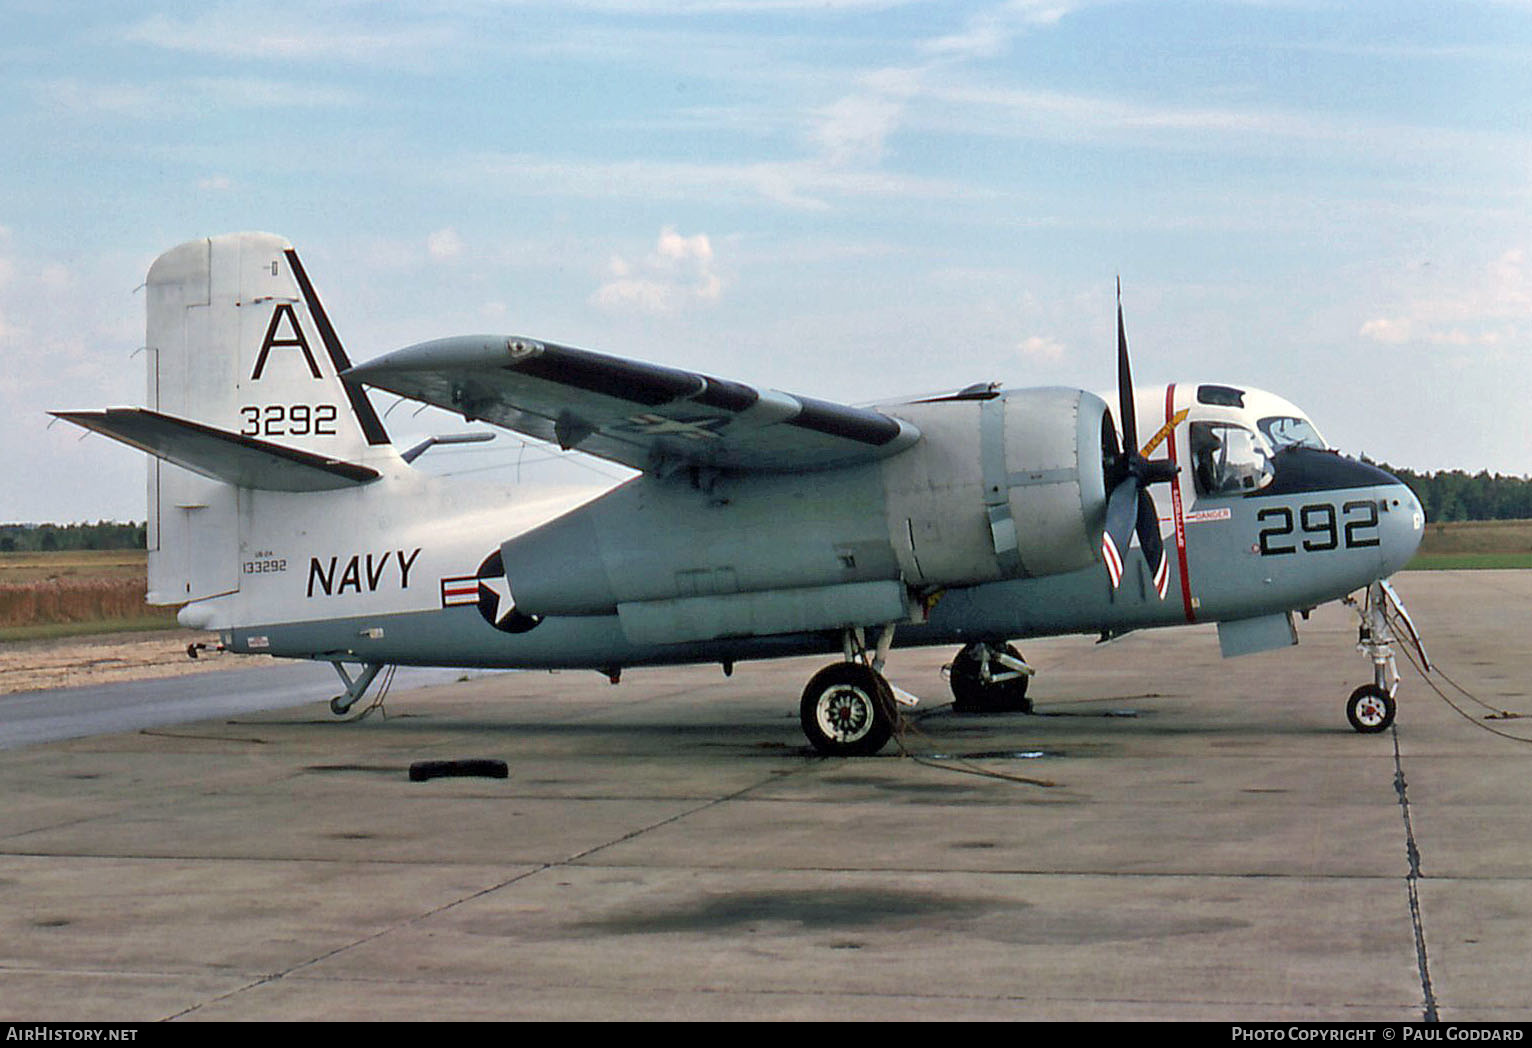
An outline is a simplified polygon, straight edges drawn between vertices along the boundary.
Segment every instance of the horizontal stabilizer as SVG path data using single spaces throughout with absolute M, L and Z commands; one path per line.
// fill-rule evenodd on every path
M 55 416 L 107 436 L 199 474 L 240 487 L 263 490 L 297 492 L 335 490 L 370 483 L 381 475 L 374 469 L 223 430 L 141 408 L 112 408 L 104 410 L 52 412 Z

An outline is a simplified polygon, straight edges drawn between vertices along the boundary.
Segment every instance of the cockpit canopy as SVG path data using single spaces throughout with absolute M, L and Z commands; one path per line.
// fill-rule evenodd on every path
M 1199 421 L 1190 423 L 1190 438 L 1195 480 L 1199 492 L 1209 495 L 1229 495 L 1250 493 L 1265 487 L 1275 476 L 1271 447 L 1264 436 L 1236 423 Z
M 1327 450 L 1327 445 L 1314 427 L 1306 418 L 1282 415 L 1262 417 L 1258 423 L 1260 430 L 1275 450 L 1279 451 L 1289 447 L 1303 447 L 1315 450 Z
M 1190 406 L 1188 421 L 1193 477 L 1199 494 L 1215 496 L 1241 495 L 1261 490 L 1275 478 L 1274 457 L 1288 448 L 1299 447 L 1325 451 L 1329 447 L 1311 421 L 1294 405 L 1280 397 L 1255 389 L 1205 384 L 1197 387 L 1196 403 Z

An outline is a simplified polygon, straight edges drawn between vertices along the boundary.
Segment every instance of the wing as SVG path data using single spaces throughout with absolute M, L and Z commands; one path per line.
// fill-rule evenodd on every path
M 345 377 L 533 437 L 654 473 L 685 466 L 771 471 L 825 469 L 892 455 L 914 444 L 921 434 L 912 424 L 879 412 L 770 391 L 691 372 L 523 338 L 498 336 L 466 336 L 432 341 L 405 348 L 349 370 Z

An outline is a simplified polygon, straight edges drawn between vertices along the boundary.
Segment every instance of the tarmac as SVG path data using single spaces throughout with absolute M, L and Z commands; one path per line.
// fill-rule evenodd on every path
M 1408 573 L 1395 580 L 1437 664 L 1483 707 L 1438 679 L 1459 713 L 1405 665 L 1396 728 L 1367 737 L 1348 728 L 1343 700 L 1371 676 L 1350 611 L 1329 605 L 1300 626 L 1301 647 L 1222 662 L 1211 626 L 1136 634 L 1102 646 L 1083 636 L 1025 643 L 1038 715 L 956 715 L 938 671 L 951 650 L 895 652 L 888 676 L 925 700 L 904 740 L 873 759 L 817 758 L 798 729 L 798 692 L 823 659 L 739 665 L 727 680 L 717 666 L 628 672 L 615 688 L 595 673 L 504 673 L 389 694 L 382 712 L 338 723 L 322 704 L 3 750 L 0 760 L 0 1013 L 8 1021 L 638 1019 L 1403 1021 L 1526 1021 L 1532 999 L 1532 749 L 1486 729 L 1532 738 L 1531 572 Z M 408 780 L 413 761 L 485 757 L 507 761 L 510 777 Z

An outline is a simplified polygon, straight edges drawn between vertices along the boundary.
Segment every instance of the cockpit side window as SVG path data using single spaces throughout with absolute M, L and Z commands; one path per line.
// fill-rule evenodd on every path
M 1207 495 L 1239 495 L 1259 490 L 1271 482 L 1275 475 L 1271 460 L 1270 447 L 1262 436 L 1238 424 L 1217 422 L 1194 422 L 1189 429 L 1195 482 L 1199 493 Z
M 1303 447 L 1318 450 L 1326 450 L 1327 446 L 1309 421 L 1305 418 L 1288 416 L 1274 416 L 1261 419 L 1258 424 L 1261 431 L 1270 443 L 1272 447 L 1279 451 L 1289 447 Z

